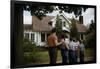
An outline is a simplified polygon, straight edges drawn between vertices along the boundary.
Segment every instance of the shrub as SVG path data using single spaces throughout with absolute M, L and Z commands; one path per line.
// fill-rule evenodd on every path
M 37 60 L 35 59 L 38 59 L 37 56 L 37 54 L 36 54 L 38 50 L 37 51 L 37 47 L 35 43 L 33 45 L 31 41 L 28 40 L 30 39 L 24 38 L 23 47 L 24 55 L 25 63 L 30 63 Z
M 91 33 L 86 36 L 86 38 L 85 43 L 86 47 L 95 48 L 96 44 L 96 37 L 94 32 Z
M 26 63 L 30 63 L 39 61 L 40 59 L 39 55 L 40 56 L 37 51 L 37 53 L 35 52 L 27 52 L 25 53 L 24 54 L 24 58 Z
M 24 57 L 25 63 L 29 63 L 38 62 L 45 61 L 44 57 L 45 59 L 45 55 L 47 55 L 47 52 L 45 54 L 45 50 L 46 52 L 47 50 L 48 49 L 44 47 L 40 47 L 36 46 L 35 42 L 33 45 L 32 42 L 25 38 L 24 41 L 23 47 L 24 53 Z M 47 58 L 47 57 L 46 56 L 46 58 Z M 44 60 L 43 61 L 43 59 L 44 59 Z
M 24 41 L 23 48 L 24 52 L 31 52 L 36 51 L 36 44 L 34 43 L 33 45 L 31 41 L 28 40 L 30 39 L 25 38 Z

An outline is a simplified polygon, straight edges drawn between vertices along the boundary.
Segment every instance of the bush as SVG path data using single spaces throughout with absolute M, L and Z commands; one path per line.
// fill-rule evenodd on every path
M 96 47 L 96 23 L 93 22 L 93 20 L 91 20 L 91 23 L 86 33 L 86 38 L 85 43 L 87 47 L 90 47 L 95 49 Z
M 25 53 L 24 54 L 24 58 L 26 63 L 31 63 L 36 62 L 40 60 L 39 54 L 35 52 L 27 52 Z
M 95 32 L 91 32 L 93 33 L 88 34 L 86 37 L 85 43 L 86 47 L 95 48 L 96 44 L 96 37 Z
M 37 47 L 35 43 L 33 45 L 31 41 L 28 40 L 30 39 L 24 38 L 23 47 L 24 55 L 25 63 L 30 63 L 35 61 L 38 60 L 37 55 L 37 51 L 38 53 Z
M 24 52 L 31 52 L 36 51 L 36 44 L 34 43 L 33 45 L 31 41 L 28 40 L 30 39 L 25 38 L 24 41 L 23 48 Z
M 36 46 L 35 42 L 33 45 L 31 41 L 28 40 L 30 39 L 24 38 L 23 47 L 24 53 L 24 57 L 25 63 L 31 63 L 36 62 L 45 61 L 43 60 L 45 55 L 44 52 L 48 50 L 47 49 L 46 47 L 40 47 Z M 46 54 L 47 56 L 47 53 Z

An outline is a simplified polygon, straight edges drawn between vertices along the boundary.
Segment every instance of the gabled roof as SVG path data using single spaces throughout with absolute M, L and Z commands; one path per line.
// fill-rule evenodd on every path
M 85 33 L 87 29 L 85 25 L 78 23 L 76 23 L 76 26 L 79 33 Z
M 51 21 L 50 20 L 54 18 L 53 16 L 47 16 L 42 18 L 44 19 L 41 20 L 39 19 L 35 16 L 32 17 L 33 30 L 34 31 L 41 31 L 42 32 L 49 31 L 53 28 L 49 25 L 47 24 Z
M 53 28 L 48 24 L 52 19 L 56 18 L 53 16 L 47 16 L 42 18 L 44 19 L 41 20 L 36 17 L 37 16 L 32 16 L 32 24 L 24 24 L 24 29 L 26 30 L 30 30 L 38 32 L 36 31 L 40 32 L 44 32 L 49 31 Z M 76 21 L 76 26 L 78 30 L 78 32 L 83 33 L 87 31 L 85 30 L 87 30 L 85 25 L 81 24 L 80 23 L 77 19 Z M 72 20 L 70 19 L 69 19 L 70 21 Z
M 32 28 L 32 24 L 24 24 L 24 30 L 30 30 L 31 32 Z

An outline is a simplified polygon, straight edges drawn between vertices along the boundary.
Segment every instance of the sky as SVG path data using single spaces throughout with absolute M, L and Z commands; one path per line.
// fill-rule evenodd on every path
M 84 25 L 87 25 L 91 23 L 91 20 L 94 20 L 95 16 L 94 18 L 95 12 L 94 8 L 89 8 L 84 12 L 82 12 L 83 17 Z M 32 22 L 32 17 L 29 11 L 24 11 L 24 15 L 23 13 L 24 17 L 24 24 L 31 24 Z M 51 16 L 55 16 L 60 12 L 56 11 L 52 11 L 54 12 L 47 14 L 47 15 Z M 70 14 L 67 13 L 64 13 L 66 17 L 71 18 L 76 16 L 72 13 Z M 79 19 L 79 18 L 80 17 L 76 18 Z

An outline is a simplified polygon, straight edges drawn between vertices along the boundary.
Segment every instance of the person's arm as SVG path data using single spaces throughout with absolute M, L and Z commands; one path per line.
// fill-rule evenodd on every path
M 65 43 L 66 48 L 69 50 L 69 47 L 67 43 Z
M 65 39 L 65 42 L 64 40 L 66 48 L 69 50 L 69 46 L 67 45 L 69 44 L 68 40 Z
M 62 44 L 62 42 L 57 42 L 59 41 L 55 40 L 55 45 L 57 46 Z

